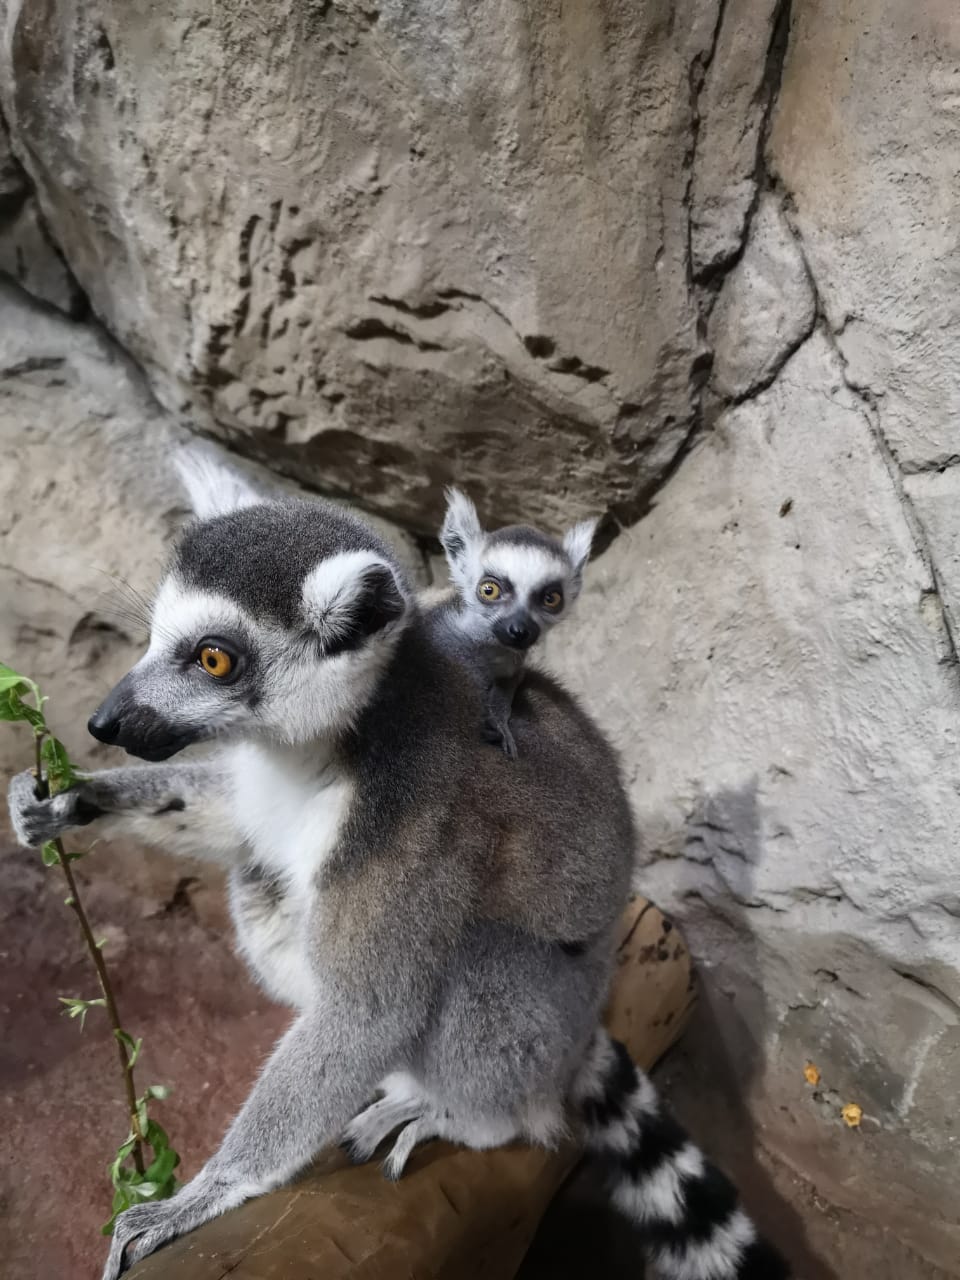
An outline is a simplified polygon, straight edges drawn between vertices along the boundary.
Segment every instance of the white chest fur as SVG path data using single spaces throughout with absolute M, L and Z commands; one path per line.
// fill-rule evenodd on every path
M 353 784 L 333 760 L 312 749 L 266 749 L 251 744 L 236 747 L 231 758 L 235 809 L 239 826 L 256 862 L 283 879 L 298 898 L 311 895 L 317 871 L 333 850 L 353 796 Z
M 234 873 L 231 901 L 239 946 L 264 986 L 275 998 L 300 1008 L 309 1002 L 314 983 L 307 930 L 318 871 L 335 846 L 352 799 L 353 785 L 333 760 L 316 753 L 245 745 L 235 748 L 229 756 L 235 815 L 258 876 L 250 879 Z

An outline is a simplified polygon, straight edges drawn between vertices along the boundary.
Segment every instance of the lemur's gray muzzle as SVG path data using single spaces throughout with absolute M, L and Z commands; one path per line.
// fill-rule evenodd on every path
M 131 672 L 127 674 L 111 691 L 89 719 L 87 727 L 92 736 L 104 743 L 121 747 L 131 754 L 150 761 L 165 760 L 197 739 L 198 734 L 190 728 L 173 723 L 155 709 L 138 701 Z

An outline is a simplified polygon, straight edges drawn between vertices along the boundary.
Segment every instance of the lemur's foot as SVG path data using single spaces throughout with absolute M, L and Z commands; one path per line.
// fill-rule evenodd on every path
M 506 756 L 512 760 L 516 760 L 518 753 L 514 739 L 507 726 L 489 718 L 483 725 L 483 737 L 485 741 L 493 745 L 500 746 Z
M 423 1101 L 414 1098 L 386 1096 L 368 1106 L 351 1121 L 344 1132 L 340 1145 L 346 1152 L 353 1163 L 366 1163 L 384 1140 L 401 1125 L 417 1119 L 423 1111 Z
M 431 1140 L 438 1135 L 429 1113 L 409 1122 L 399 1134 L 390 1152 L 385 1159 L 382 1166 L 384 1175 L 390 1182 L 399 1180 L 414 1149 L 419 1144 Z

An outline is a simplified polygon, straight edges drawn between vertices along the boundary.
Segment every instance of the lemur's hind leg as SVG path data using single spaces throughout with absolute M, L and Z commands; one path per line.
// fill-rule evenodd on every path
M 382 1081 L 383 1096 L 360 1112 L 345 1129 L 341 1143 L 355 1163 L 363 1163 L 369 1160 L 384 1140 L 401 1125 L 419 1119 L 427 1104 L 415 1081 L 404 1073 L 397 1073 Z
M 503 1146 L 522 1136 L 537 1142 L 539 1136 L 533 1128 L 507 1115 L 492 1115 L 467 1119 L 436 1106 L 430 1105 L 408 1123 L 397 1137 L 383 1165 L 385 1176 L 391 1180 L 399 1179 L 416 1145 L 438 1138 L 477 1150 L 483 1150 Z
M 390 1152 L 383 1163 L 383 1171 L 386 1178 L 392 1181 L 398 1180 L 402 1175 L 405 1167 L 416 1146 L 439 1136 L 435 1117 L 428 1113 L 410 1121 L 399 1134 Z

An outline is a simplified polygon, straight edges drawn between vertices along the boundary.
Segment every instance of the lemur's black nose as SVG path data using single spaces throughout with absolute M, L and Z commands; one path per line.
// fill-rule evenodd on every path
M 95 711 L 88 721 L 87 727 L 90 734 L 101 742 L 111 745 L 116 743 L 120 729 L 120 719 L 104 704 Z
M 536 622 L 528 616 L 520 616 L 499 619 L 494 625 L 493 632 L 497 640 L 506 647 L 522 651 L 528 648 L 536 642 L 540 633 L 540 629 Z

